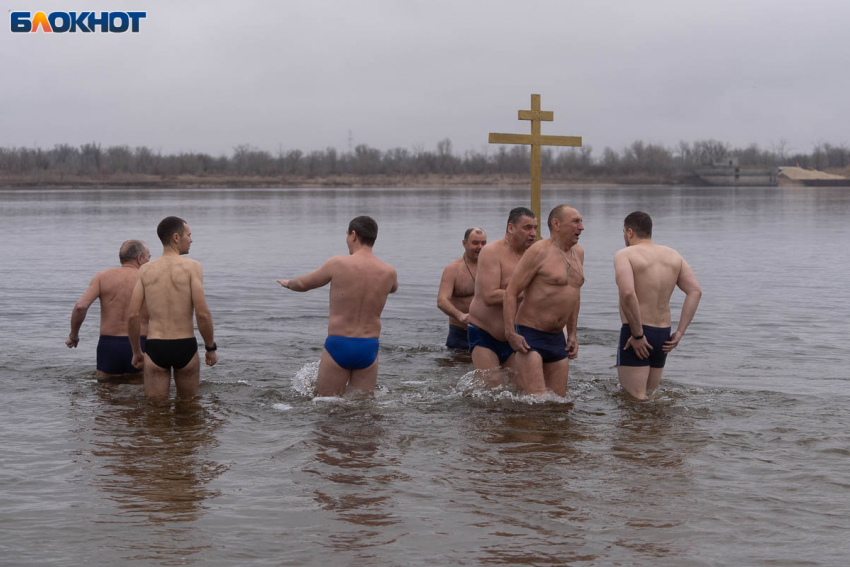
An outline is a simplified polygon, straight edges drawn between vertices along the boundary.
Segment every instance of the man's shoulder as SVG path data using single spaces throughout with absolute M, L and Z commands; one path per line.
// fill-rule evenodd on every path
M 479 255 L 479 263 L 483 261 L 498 261 L 505 249 L 504 244 L 504 240 L 503 238 L 487 244 L 483 247 Z
M 449 272 L 454 272 L 458 271 L 460 267 L 464 265 L 463 259 L 463 255 L 447 264 L 444 269 L 444 273 Z

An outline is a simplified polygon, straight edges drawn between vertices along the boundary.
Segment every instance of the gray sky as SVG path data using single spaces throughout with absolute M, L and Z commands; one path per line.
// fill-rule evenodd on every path
M 144 145 L 167 152 L 188 151 L 229 154 L 237 144 L 249 144 L 266 150 L 348 148 L 350 130 L 354 141 L 382 149 L 422 146 L 432 150 L 440 139 L 451 138 L 455 152 L 486 149 L 488 132 L 529 132 L 529 122 L 517 121 L 517 110 L 530 108 L 530 93 L 540 93 L 544 110 L 554 110 L 555 122 L 543 124 L 543 134 L 582 136 L 598 158 L 606 145 L 618 150 L 636 139 L 673 146 L 680 140 L 715 138 L 740 147 L 754 142 L 767 149 L 786 139 L 788 150 L 810 152 L 814 143 L 850 144 L 847 114 L 850 84 L 846 27 L 850 19 L 850 1 L 819 0 L 497 1 L 331 1 L 200 2 L 4 0 L 4 29 L 0 34 L 0 146 L 39 146 L 96 141 L 104 145 Z M 9 31 L 11 11 L 54 11 L 147 10 L 139 34 L 14 34 Z

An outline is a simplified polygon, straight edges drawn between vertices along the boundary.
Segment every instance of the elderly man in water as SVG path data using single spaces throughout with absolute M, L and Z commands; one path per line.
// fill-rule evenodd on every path
M 617 355 L 618 376 L 622 388 L 638 400 L 643 400 L 659 386 L 668 353 L 677 347 L 694 316 L 701 297 L 701 289 L 691 268 L 678 252 L 671 248 L 654 244 L 652 240 L 652 220 L 646 212 L 636 211 L 625 217 L 623 231 L 626 248 L 615 253 L 614 260 L 616 282 L 619 290 L 619 307 L 622 324 Z M 677 286 L 686 294 L 677 329 L 671 336 L 670 296 Z
M 96 274 L 72 311 L 70 334 L 64 343 L 70 348 L 76 348 L 79 343 L 79 330 L 86 317 L 89 307 L 99 298 L 101 307 L 100 320 L 100 335 L 97 347 L 96 375 L 99 381 L 105 381 L 111 378 L 128 374 L 140 373 L 140 370 L 132 366 L 132 351 L 127 332 L 128 307 L 139 268 L 150 260 L 150 251 L 146 244 L 139 240 L 126 240 L 119 249 L 120 267 L 109 268 Z M 147 313 L 143 310 L 141 323 L 142 349 L 147 331 Z
M 469 317 L 469 307 L 474 294 L 476 276 L 478 269 L 478 258 L 482 249 L 486 244 L 486 234 L 481 228 L 473 227 L 466 230 L 462 244 L 464 251 L 463 255 L 446 266 L 443 272 L 438 290 L 437 303 L 438 308 L 449 317 L 449 329 L 446 345 L 449 349 L 465 351 L 469 351 L 469 345 L 467 337 L 467 325 Z
M 378 234 L 378 224 L 369 216 L 358 216 L 351 221 L 346 232 L 346 240 L 349 256 L 333 256 L 314 272 L 289 280 L 276 280 L 280 285 L 293 291 L 304 292 L 330 284 L 328 336 L 325 342 L 318 372 L 317 392 L 319 396 L 338 396 L 343 394 L 347 386 L 368 393 L 373 393 L 377 379 L 379 338 L 381 330 L 381 315 L 389 294 L 398 291 L 398 280 L 396 270 L 375 256 L 372 250 Z
M 550 238 L 536 242 L 520 259 L 505 292 L 504 307 L 505 336 L 516 353 L 515 369 L 518 373 L 519 385 L 527 394 L 540 395 L 546 393 L 547 388 L 562 397 L 566 395 L 569 371 L 569 360 L 577 356 L 577 321 L 580 305 L 580 290 L 584 282 L 584 251 L 577 243 L 584 228 L 582 218 L 577 209 L 560 204 L 552 210 L 548 218 Z M 525 296 L 518 309 L 518 299 L 521 294 Z

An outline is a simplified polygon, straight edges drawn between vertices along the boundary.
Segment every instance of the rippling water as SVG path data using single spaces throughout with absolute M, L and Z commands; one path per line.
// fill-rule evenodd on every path
M 572 367 L 568 396 L 534 403 L 507 386 L 489 392 L 481 387 L 467 357 L 443 350 L 447 320 L 435 307 L 441 268 L 462 252 L 460 241 L 467 226 L 482 226 L 492 241 L 502 236 L 508 209 L 528 203 L 526 190 L 84 191 L 0 192 L 3 277 L 0 281 L 0 564 L 9 565 L 483 565 L 846 565 L 850 450 L 847 355 L 848 315 L 847 218 L 850 190 L 631 188 L 544 191 L 543 212 L 562 202 L 578 207 L 585 221 L 586 276 L 579 322 L 579 357 Z M 63 346 L 72 307 L 96 271 L 117 263 L 117 248 L 126 238 L 143 238 L 156 250 L 155 225 L 171 213 L 188 219 L 195 239 L 190 256 L 201 261 L 221 355 L 219 366 L 202 369 L 201 398 L 190 402 L 147 402 L 138 384 L 102 385 L 93 380 L 99 306 L 91 308 L 76 351 Z M 662 389 L 649 403 L 635 403 L 620 393 L 614 366 L 619 323 L 612 254 L 622 246 L 621 219 L 635 208 L 648 211 L 655 220 L 655 242 L 676 247 L 692 264 L 705 295 L 682 346 L 669 357 Z M 312 390 L 326 328 L 327 290 L 294 295 L 273 280 L 305 273 L 333 254 L 343 254 L 346 223 L 357 214 L 371 214 L 381 225 L 375 252 L 398 268 L 401 287 L 385 307 L 378 392 L 373 399 L 313 399 Z M 676 293 L 673 307 L 676 320 L 683 295 Z

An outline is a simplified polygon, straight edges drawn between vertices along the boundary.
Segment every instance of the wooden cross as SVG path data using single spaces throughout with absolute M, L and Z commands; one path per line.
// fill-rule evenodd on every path
M 489 143 L 531 145 L 531 209 L 538 218 L 537 237 L 540 238 L 542 221 L 541 214 L 541 145 L 581 147 L 583 138 L 572 136 L 555 136 L 541 135 L 541 121 L 553 121 L 553 111 L 540 111 L 540 94 L 531 94 L 531 110 L 518 110 L 518 120 L 531 120 L 531 135 L 495 133 L 489 133 Z

